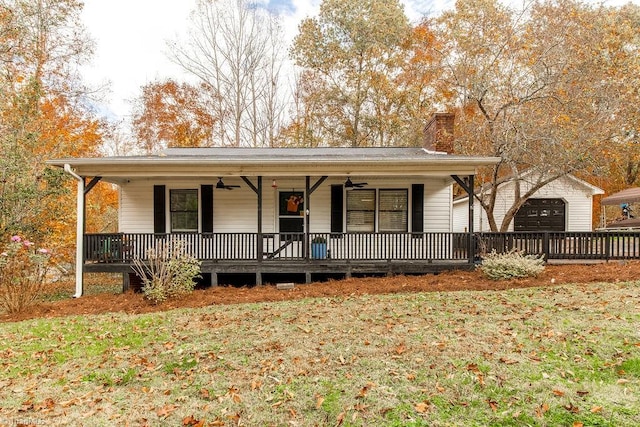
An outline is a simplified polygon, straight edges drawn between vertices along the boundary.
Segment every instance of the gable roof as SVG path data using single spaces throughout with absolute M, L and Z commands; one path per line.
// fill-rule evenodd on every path
M 114 180 L 139 176 L 239 176 L 278 175 L 283 176 L 368 174 L 387 175 L 447 176 L 453 174 L 475 174 L 475 167 L 496 164 L 500 158 L 492 157 L 460 156 L 428 151 L 422 148 L 408 147 L 371 148 L 243 148 L 216 147 L 212 148 L 172 148 L 155 155 L 84 158 L 67 158 L 51 160 L 46 163 L 63 168 L 68 163 L 79 176 L 98 176 Z
M 567 174 L 562 176 L 557 179 L 558 180 L 565 178 L 569 179 L 574 183 L 584 188 L 586 192 L 590 194 L 591 196 L 600 194 L 604 194 L 604 190 L 601 189 L 583 180 L 578 178 L 571 174 Z M 514 182 L 515 178 L 511 177 L 502 182 L 498 186 L 498 191 L 502 187 Z M 453 202 L 455 204 L 459 203 L 468 199 L 468 195 L 462 195 L 462 196 L 455 198 Z M 522 175 L 521 180 L 523 179 L 532 172 L 527 171 Z M 545 185 L 549 185 L 553 183 L 552 182 Z M 479 191 L 475 193 L 479 195 Z

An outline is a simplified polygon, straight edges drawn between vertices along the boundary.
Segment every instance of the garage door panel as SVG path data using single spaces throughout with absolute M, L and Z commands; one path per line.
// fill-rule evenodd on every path
M 516 215 L 514 221 L 514 231 L 565 231 L 565 225 L 566 207 L 565 202 L 561 199 L 529 199 L 521 208 Z

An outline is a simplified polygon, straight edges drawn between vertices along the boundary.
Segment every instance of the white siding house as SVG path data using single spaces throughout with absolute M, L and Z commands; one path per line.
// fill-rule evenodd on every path
M 165 210 L 169 211 L 169 195 L 172 190 L 185 190 L 192 189 L 200 192 L 201 185 L 215 185 L 218 178 L 165 179 L 133 178 L 120 185 L 119 233 L 154 233 L 153 213 L 154 208 L 153 197 L 154 186 L 163 185 L 166 193 Z M 452 232 L 451 209 L 452 179 L 444 178 L 416 178 L 398 177 L 382 178 L 362 175 L 359 180 L 367 182 L 366 190 L 375 190 L 374 194 L 378 199 L 380 190 L 407 190 L 407 207 L 413 204 L 411 186 L 417 184 L 424 184 L 424 198 L 422 203 L 424 215 L 422 219 L 423 230 L 429 232 Z M 255 232 L 257 228 L 257 217 L 256 194 L 239 178 L 229 177 L 224 180 L 226 185 L 238 186 L 231 191 L 216 189 L 213 194 L 213 232 L 248 233 Z M 305 193 L 304 180 L 289 177 L 269 176 L 263 191 L 262 222 L 262 231 L 266 233 L 280 233 L 278 217 L 278 198 L 280 193 L 293 191 Z M 343 185 L 344 179 L 331 176 L 313 192 L 309 208 L 309 233 L 331 232 L 331 185 Z M 408 224 L 413 224 L 412 211 L 408 208 L 407 217 Z M 169 215 L 165 219 L 165 229 L 170 231 Z M 202 220 L 199 218 L 197 231 L 202 232 Z M 378 229 L 379 215 L 375 215 L 376 225 L 373 230 Z M 347 192 L 342 196 L 346 200 Z
M 566 175 L 540 188 L 518 212 L 515 220 L 510 223 L 508 231 L 589 231 L 593 229 L 592 221 L 593 195 L 604 194 L 603 190 L 571 175 Z M 512 206 L 514 200 L 514 181 L 506 181 L 499 186 L 494 213 L 496 222 L 499 228 L 507 210 Z M 468 227 L 468 197 L 464 196 L 453 201 L 453 230 L 457 232 L 466 232 Z M 474 205 L 474 232 L 490 232 L 486 213 L 476 201 Z M 526 175 L 521 181 L 521 193 L 525 193 L 531 186 L 531 177 Z

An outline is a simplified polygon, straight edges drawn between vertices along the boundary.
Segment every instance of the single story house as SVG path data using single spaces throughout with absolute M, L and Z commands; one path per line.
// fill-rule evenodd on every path
M 547 184 L 534 193 L 533 197 L 529 198 L 516 214 L 514 219 L 511 223 L 508 231 L 525 232 L 548 231 L 592 231 L 593 195 L 604 194 L 603 190 L 570 174 L 557 179 Z M 515 198 L 515 180 L 507 180 L 499 185 L 494 212 L 496 223 L 500 225 L 508 209 L 513 205 Z M 454 199 L 453 206 L 453 232 L 467 232 L 469 222 L 468 195 Z M 486 213 L 478 203 L 474 211 L 473 232 L 490 232 Z M 524 174 L 520 181 L 521 193 L 528 191 L 537 178 L 533 173 Z
M 477 167 L 495 164 L 499 158 L 452 155 L 453 115 L 441 113 L 434 116 L 425 128 L 425 147 L 402 148 L 173 148 L 154 155 L 56 159 L 47 163 L 62 168 L 77 180 L 77 211 L 76 298 L 83 293 L 82 272 L 123 272 L 126 287 L 132 276 L 131 263 L 134 258 L 144 259 L 146 252 L 159 242 L 174 238 L 183 241 L 190 252 L 202 260 L 202 271 L 212 284 L 218 284 L 221 275 L 254 274 L 257 285 L 270 280 L 270 275 L 301 274 L 308 283 L 314 275 L 420 273 L 451 267 L 451 263 L 469 263 L 473 258 L 470 245 L 452 234 L 452 188 L 454 181 L 471 189 Z M 119 234 L 87 234 L 84 229 L 85 195 L 101 180 L 117 185 L 119 192 Z

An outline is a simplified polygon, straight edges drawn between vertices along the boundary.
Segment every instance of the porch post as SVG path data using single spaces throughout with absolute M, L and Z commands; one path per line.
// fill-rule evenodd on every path
M 83 292 L 83 276 L 84 254 L 84 245 L 85 213 L 85 179 L 74 172 L 69 164 L 65 164 L 63 169 L 77 181 L 77 207 L 76 230 L 76 263 L 75 267 L 76 273 L 76 291 L 73 297 L 78 298 L 82 296 Z
M 310 197 L 311 193 L 310 182 L 310 176 L 305 176 L 305 194 L 306 199 L 304 202 L 305 209 L 304 216 L 304 228 L 305 234 L 304 243 L 304 252 L 305 260 L 309 262 L 310 236 L 309 224 L 310 208 Z
M 262 183 L 262 176 L 258 176 L 257 179 L 257 218 L 257 261 L 261 264 L 263 257 L 263 231 L 262 227 L 263 213 L 263 206 Z
M 469 245 L 468 249 L 469 263 L 473 264 L 475 260 L 475 252 L 474 217 L 474 175 L 468 175 L 468 182 L 468 213 L 469 219 L 468 217 Z

